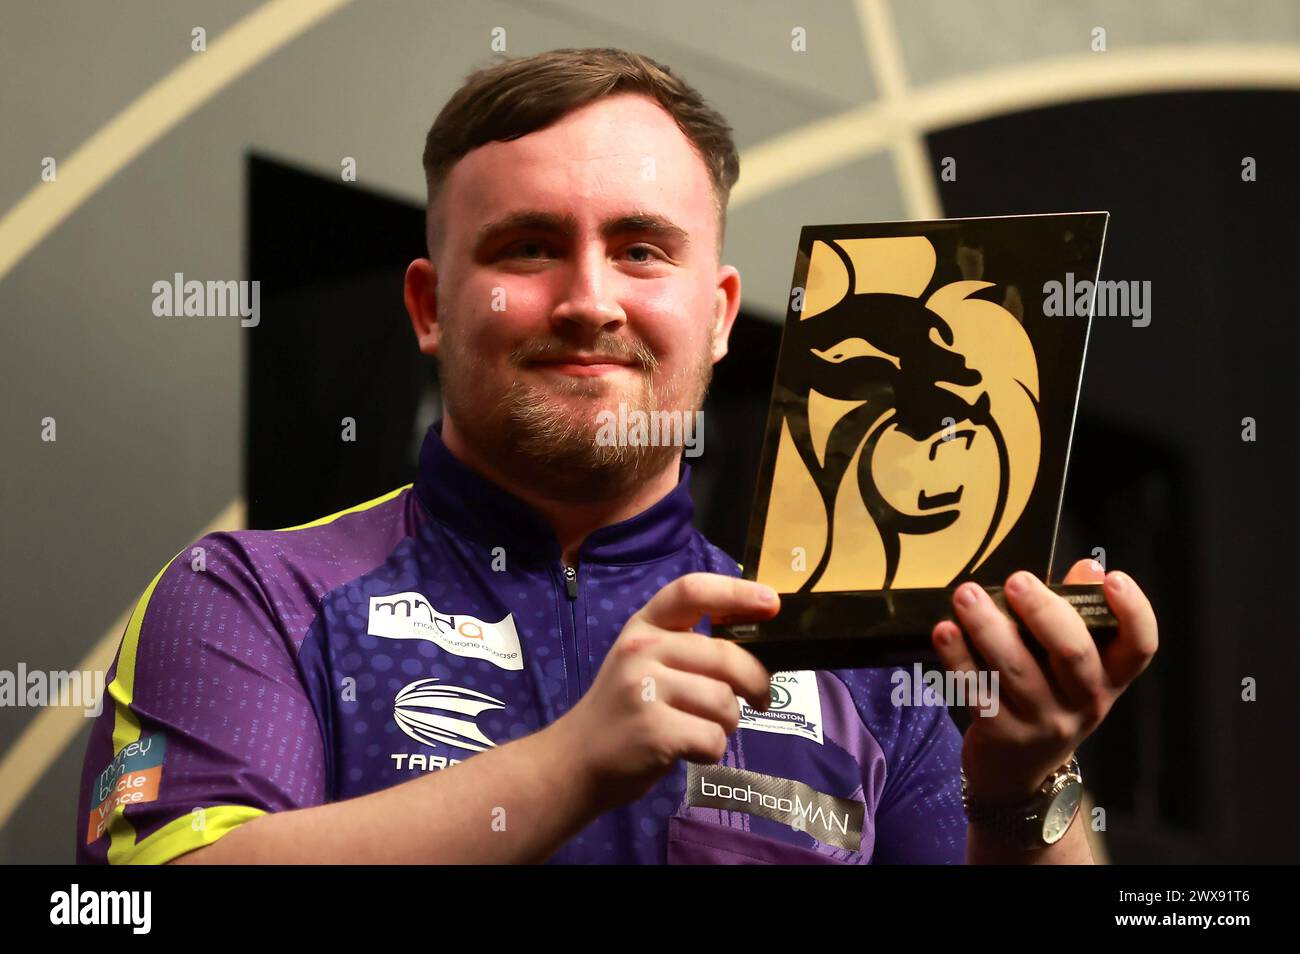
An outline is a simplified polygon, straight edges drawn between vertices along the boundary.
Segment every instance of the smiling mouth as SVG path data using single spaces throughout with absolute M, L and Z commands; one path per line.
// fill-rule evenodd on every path
M 575 376 L 597 376 L 611 373 L 620 369 L 631 369 L 635 367 L 628 361 L 604 355 L 568 355 L 539 359 L 527 362 L 527 367 Z
M 613 364 L 621 366 L 627 366 L 631 363 L 625 359 L 597 354 L 575 354 L 565 355 L 549 356 L 535 359 L 529 363 L 542 364 L 549 364 L 554 363 L 592 365 L 601 364 Z

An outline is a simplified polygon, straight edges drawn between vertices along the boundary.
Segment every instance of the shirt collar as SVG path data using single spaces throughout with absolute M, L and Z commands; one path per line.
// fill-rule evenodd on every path
M 415 486 L 416 495 L 433 518 L 491 548 L 503 547 L 508 558 L 516 554 L 526 559 L 560 561 L 563 551 L 551 527 L 536 510 L 464 464 L 444 445 L 440 420 L 431 425 L 422 444 Z M 629 519 L 597 529 L 588 536 L 579 550 L 579 562 L 626 564 L 647 562 L 671 555 L 687 544 L 693 533 L 694 504 L 689 491 L 690 466 L 681 461 L 677 486 L 658 502 Z

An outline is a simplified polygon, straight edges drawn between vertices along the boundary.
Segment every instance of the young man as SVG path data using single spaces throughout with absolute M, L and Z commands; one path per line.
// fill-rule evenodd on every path
M 1055 793 L 1078 782 L 1061 768 L 1156 649 L 1156 621 L 1138 586 L 1119 572 L 1104 577 L 1123 632 L 1101 656 L 1074 611 L 1027 573 L 1008 580 L 1009 599 L 1051 657 L 1043 669 L 978 585 L 959 587 L 953 603 L 973 646 L 952 623 L 937 624 L 932 638 L 947 667 L 971 670 L 973 648 L 1002 674 L 1000 710 L 959 735 L 943 707 L 894 707 L 887 669 L 770 675 L 747 651 L 707 635 L 708 619 L 775 614 L 776 593 L 737 577 L 738 565 L 695 532 L 681 448 L 608 446 L 595 438 L 601 410 L 698 410 L 741 303 L 738 271 L 719 264 L 727 197 L 739 171 L 728 125 L 666 67 L 620 50 L 583 50 L 514 60 L 473 74 L 439 114 L 426 143 L 429 257 L 409 265 L 404 295 L 420 348 L 441 362 L 446 417 L 427 434 L 414 485 L 297 529 L 210 534 L 178 555 L 144 591 L 110 675 L 112 704 L 96 724 L 86 757 L 78 832 L 79 858 L 95 862 L 823 862 L 1090 861 L 1084 832 Z M 976 823 L 967 826 L 959 786 L 964 766 Z M 1101 580 L 1100 569 L 1079 563 L 1068 580 Z M 1041 834 L 1048 809 L 1065 837 Z

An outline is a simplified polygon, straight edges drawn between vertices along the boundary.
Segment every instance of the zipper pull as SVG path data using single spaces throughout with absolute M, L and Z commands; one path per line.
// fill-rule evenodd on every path
M 567 565 L 563 565 L 563 572 L 567 596 L 571 600 L 575 600 L 578 596 L 577 573 L 577 569 Z

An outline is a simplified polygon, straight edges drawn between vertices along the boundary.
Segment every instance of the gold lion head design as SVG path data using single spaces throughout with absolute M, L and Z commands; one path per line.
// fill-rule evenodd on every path
M 931 290 L 936 263 L 936 249 L 925 236 L 816 241 L 810 250 L 802 309 L 787 325 L 775 398 L 782 420 L 757 577 L 783 593 L 946 586 L 974 572 L 1001 543 L 1024 511 L 1036 480 L 1041 450 L 1038 370 L 1031 341 L 1016 316 L 990 297 L 997 289 L 991 281 L 961 280 Z

